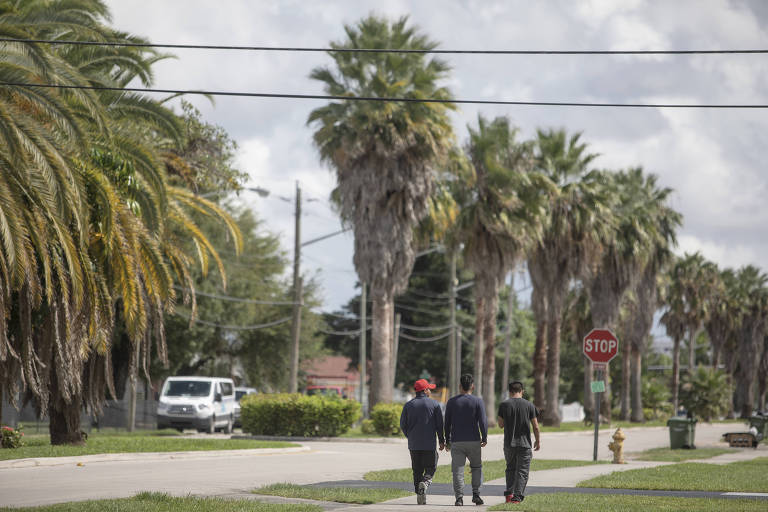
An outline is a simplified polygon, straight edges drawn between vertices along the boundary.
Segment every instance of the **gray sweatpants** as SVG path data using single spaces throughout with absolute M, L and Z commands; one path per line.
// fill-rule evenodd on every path
M 525 447 L 520 447 L 504 446 L 504 453 L 506 461 L 506 490 L 505 494 L 513 495 L 519 498 L 523 498 L 529 475 L 530 465 L 532 458 L 532 452 L 531 448 Z
M 463 497 L 464 481 L 464 468 L 467 458 L 470 464 L 473 493 L 478 493 L 483 480 L 482 469 L 481 450 L 480 441 L 467 441 L 463 442 L 455 442 L 451 443 L 451 449 L 452 461 L 451 465 L 453 477 L 453 485 L 456 498 Z

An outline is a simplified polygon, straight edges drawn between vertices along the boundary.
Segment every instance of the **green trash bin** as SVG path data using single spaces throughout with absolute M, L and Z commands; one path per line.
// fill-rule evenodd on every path
M 761 441 L 767 437 L 768 437 L 768 417 L 761 414 L 751 415 L 749 425 L 757 430 L 757 441 Z
M 694 449 L 696 419 L 680 417 L 673 417 L 668 420 L 667 425 L 669 428 L 671 449 Z

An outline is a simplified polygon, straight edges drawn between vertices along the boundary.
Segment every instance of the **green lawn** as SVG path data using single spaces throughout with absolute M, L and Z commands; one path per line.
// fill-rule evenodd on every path
M 766 510 L 766 502 L 762 500 L 738 499 L 669 498 L 665 497 L 636 496 L 624 495 L 593 495 L 569 493 L 559 493 L 557 494 L 536 494 L 527 496 L 522 504 L 503 504 L 489 507 L 489 511 L 501 511 L 510 510 L 531 512 L 536 511 L 559 512 L 590 512 L 598 510 L 602 512 L 644 512 L 651 511 L 688 512 L 761 512 Z
M 150 431 L 146 432 L 120 433 L 114 432 L 101 434 L 93 433 L 88 439 L 85 446 L 52 446 L 47 435 L 24 436 L 27 446 L 15 449 L 0 449 L 0 460 L 28 458 L 74 456 L 111 453 L 161 452 L 251 449 L 258 448 L 279 448 L 300 446 L 293 443 L 246 440 L 191 438 L 176 435 L 175 431 Z
M 768 456 L 752 460 L 720 465 L 701 463 L 684 463 L 652 468 L 623 471 L 597 477 L 578 483 L 579 487 L 667 490 L 694 490 L 724 492 L 768 492 Z
M 344 503 L 361 504 L 372 504 L 412 495 L 412 493 L 401 489 L 389 488 L 374 488 L 368 489 L 362 488 L 320 487 L 303 486 L 286 483 L 279 483 L 261 487 L 254 490 L 255 494 L 293 498 L 297 498 Z
M 155 493 L 141 493 L 132 498 L 73 502 L 41 507 L 21 508 L 0 508 L 0 512 L 32 511 L 37 512 L 101 512 L 105 511 L 116 512 L 323 512 L 322 508 L 316 505 L 302 504 L 270 504 L 249 500 L 229 500 L 218 498 L 171 497 L 165 494 Z
M 629 454 L 628 457 L 634 460 L 672 462 L 680 462 L 689 460 L 706 459 L 734 451 L 735 450 L 729 448 L 707 447 L 690 450 L 682 449 L 658 448 L 650 449 L 643 452 Z
M 364 479 L 370 481 L 409 482 L 413 480 L 411 468 L 400 468 L 402 469 L 371 471 L 365 474 Z M 531 471 L 554 469 L 566 467 L 582 466 L 596 464 L 592 461 L 570 460 L 550 460 L 533 458 L 531 465 Z M 504 477 L 506 465 L 505 461 L 503 460 L 483 461 L 484 482 Z M 450 465 L 439 465 L 437 469 L 433 481 L 437 483 L 452 483 L 452 475 Z M 470 476 L 469 465 L 465 465 L 465 481 L 469 482 Z M 598 464 L 608 463 L 605 461 L 597 461 Z

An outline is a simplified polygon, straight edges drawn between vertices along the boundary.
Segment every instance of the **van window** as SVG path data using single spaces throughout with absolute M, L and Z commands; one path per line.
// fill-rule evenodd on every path
M 179 396 L 202 397 L 208 396 L 210 394 L 211 386 L 211 382 L 190 380 L 188 381 L 169 381 L 163 394 L 165 396 Z
M 234 387 L 231 383 L 227 382 L 222 382 L 220 383 L 221 389 L 221 394 L 224 396 L 229 396 L 233 395 Z

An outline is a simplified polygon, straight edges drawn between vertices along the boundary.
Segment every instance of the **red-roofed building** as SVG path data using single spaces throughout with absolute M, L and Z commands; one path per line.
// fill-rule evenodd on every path
M 336 391 L 343 396 L 347 398 L 359 399 L 359 382 L 360 376 L 357 368 L 350 368 L 350 359 L 344 356 L 328 356 L 321 358 L 309 361 L 306 364 L 305 370 L 307 378 L 307 390 Z

